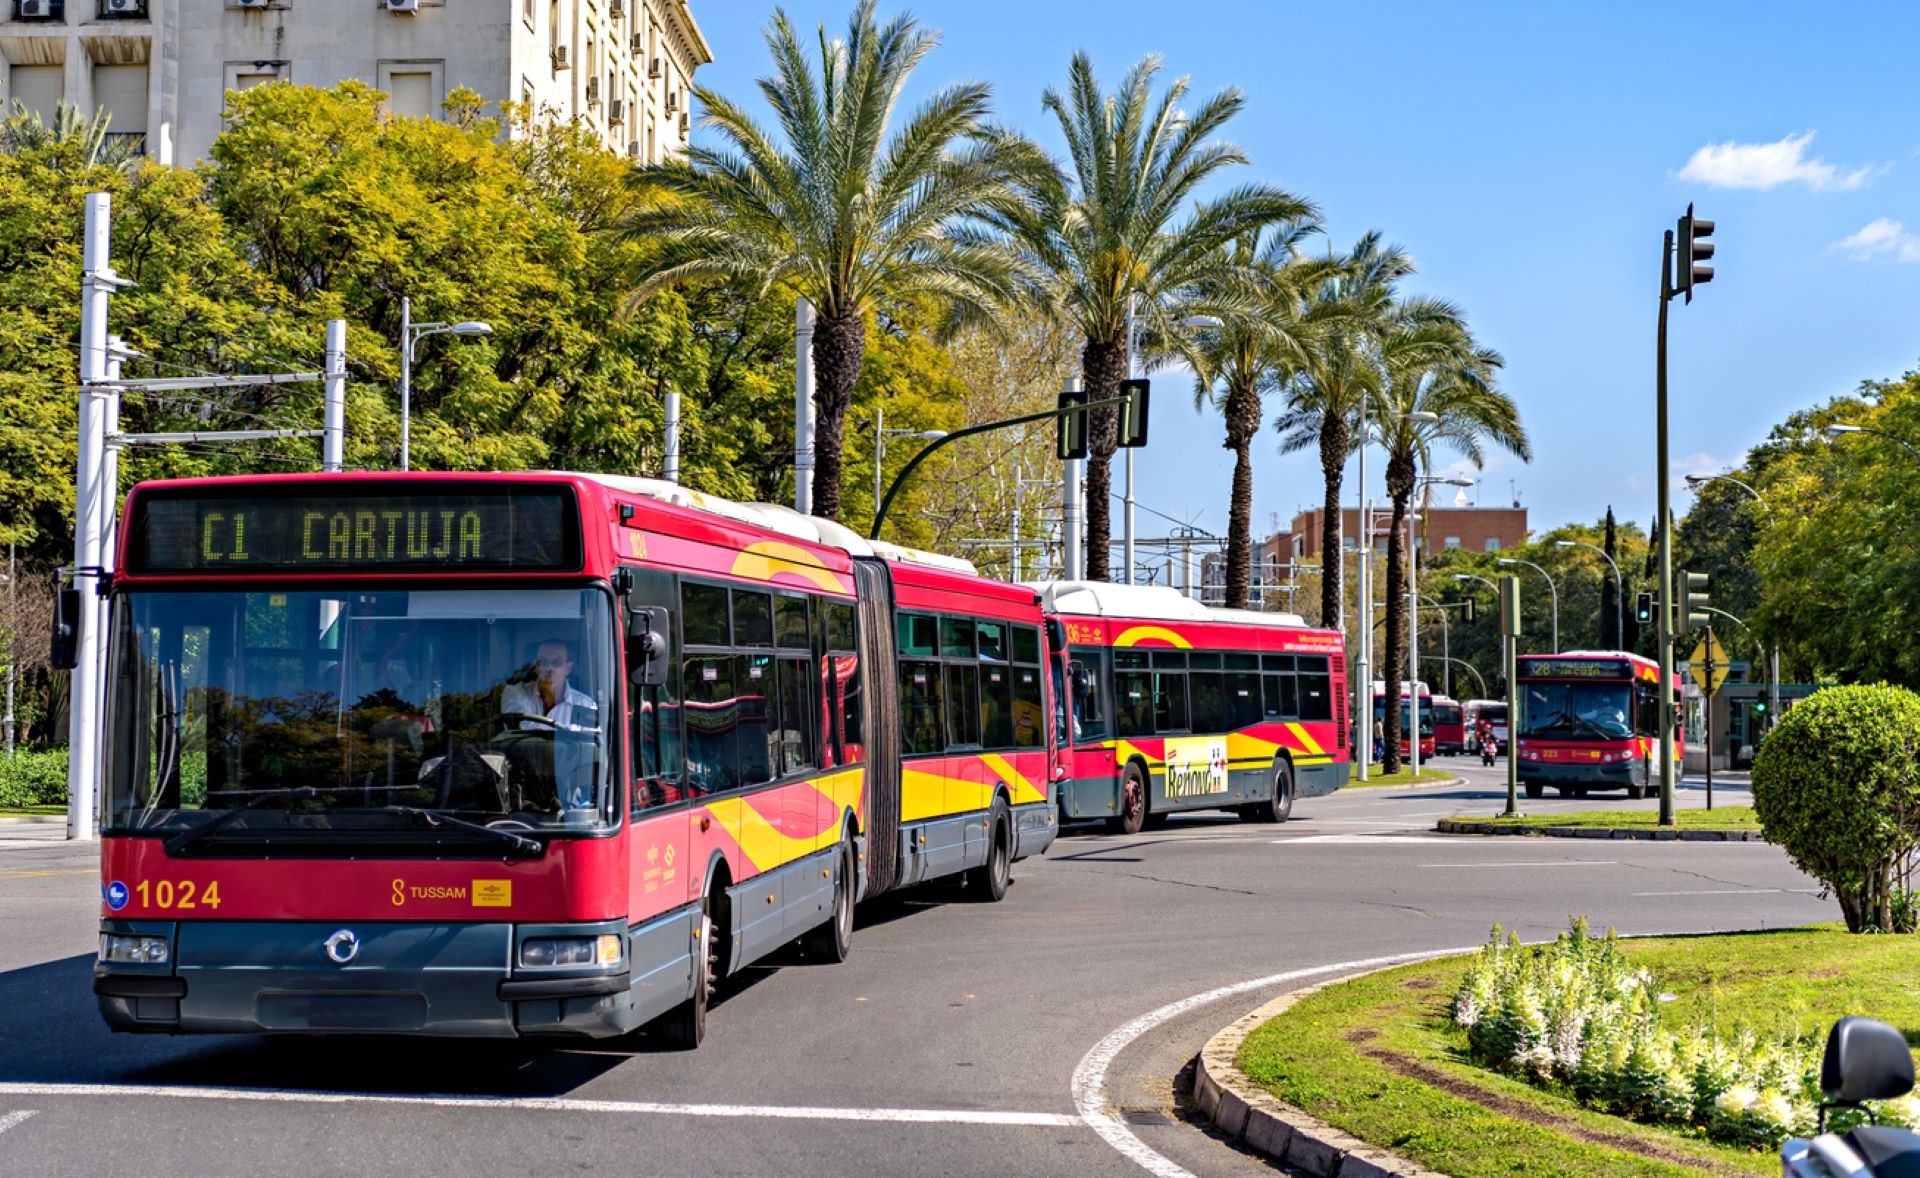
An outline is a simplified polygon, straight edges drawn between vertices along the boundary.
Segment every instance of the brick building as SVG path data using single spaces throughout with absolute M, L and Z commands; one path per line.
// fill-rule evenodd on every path
M 1416 524 L 1415 546 L 1422 552 L 1437 552 L 1453 548 L 1465 548 L 1477 551 L 1500 551 L 1524 545 L 1529 535 L 1527 508 L 1519 506 L 1451 506 L 1436 504 L 1428 507 L 1426 520 Z M 1291 560 L 1319 561 L 1324 510 L 1316 507 L 1295 515 L 1287 533 L 1291 544 Z M 1341 530 L 1343 548 L 1349 552 L 1356 548 L 1360 531 L 1358 507 L 1344 507 Z M 1384 534 L 1391 512 L 1375 508 L 1376 537 Z

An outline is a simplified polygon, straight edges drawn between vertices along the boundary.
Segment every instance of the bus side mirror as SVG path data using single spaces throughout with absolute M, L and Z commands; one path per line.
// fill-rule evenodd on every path
M 666 631 L 669 621 L 665 607 L 644 606 L 629 608 L 627 631 L 632 683 L 637 686 L 662 686 L 667 682 L 668 644 Z
M 77 667 L 81 620 L 81 592 L 73 587 L 55 591 L 55 615 L 52 627 L 51 664 L 56 670 L 73 670 Z

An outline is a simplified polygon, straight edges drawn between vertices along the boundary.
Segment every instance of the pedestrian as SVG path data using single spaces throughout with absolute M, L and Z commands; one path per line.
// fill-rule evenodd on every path
M 1484 717 L 1478 720 L 1476 735 L 1483 766 L 1493 766 L 1497 752 L 1497 744 L 1490 719 Z

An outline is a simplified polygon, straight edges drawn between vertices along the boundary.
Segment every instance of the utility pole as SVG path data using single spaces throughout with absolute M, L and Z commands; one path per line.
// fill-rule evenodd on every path
M 680 481 L 681 471 L 682 393 L 676 388 L 669 388 L 664 397 L 664 415 L 663 474 L 666 481 L 676 483 Z
M 1415 520 L 1421 516 L 1410 516 L 1407 521 L 1408 581 L 1407 587 L 1408 607 L 1409 670 L 1408 699 L 1410 763 L 1414 782 L 1418 782 L 1420 771 L 1420 704 L 1417 573 L 1418 550 L 1415 540 Z
M 811 347 L 815 326 L 815 311 L 810 301 L 804 297 L 797 299 L 795 340 L 796 380 L 795 413 L 795 509 L 803 514 L 811 514 L 813 501 L 813 477 L 815 457 L 814 436 L 814 378 Z
M 1126 570 L 1124 584 L 1135 584 L 1136 537 L 1135 526 L 1135 461 L 1134 448 L 1130 446 L 1126 449 L 1124 461 L 1123 530 L 1123 566 Z M 1138 375 L 1137 367 L 1138 337 L 1137 294 L 1129 297 L 1127 321 L 1127 356 L 1126 377 L 1131 380 Z
M 1063 463 L 1063 579 L 1070 581 L 1084 580 L 1084 530 L 1083 499 L 1084 459 L 1066 459 Z M 1067 377 L 1064 391 L 1071 393 L 1080 392 L 1081 384 L 1079 377 Z
M 9 616 L 7 638 L 8 643 L 5 694 L 4 730 L 6 753 L 10 759 L 14 754 L 16 739 L 15 699 L 17 676 L 18 625 L 16 545 L 10 542 L 8 546 L 8 571 L 7 575 Z
M 1507 713 L 1510 733 L 1507 752 L 1507 802 L 1502 817 L 1520 818 L 1518 807 L 1518 758 L 1514 735 L 1519 732 L 1519 704 L 1517 686 L 1517 647 L 1521 632 L 1521 603 L 1520 584 L 1517 575 L 1509 574 L 1499 577 L 1498 588 L 1502 642 L 1502 669 L 1506 682 Z
M 1366 397 L 1362 396 L 1359 416 L 1357 493 L 1360 504 L 1357 514 L 1360 535 L 1358 541 L 1356 620 L 1357 640 L 1353 678 L 1354 705 L 1351 714 L 1354 718 L 1355 733 L 1351 750 L 1357 753 L 1358 778 L 1363 783 L 1369 780 L 1369 764 L 1371 753 L 1372 687 L 1369 655 L 1372 634 L 1370 574 L 1370 529 L 1367 518 L 1366 456 L 1367 440 Z M 1323 553 L 1323 562 L 1343 560 L 1342 552 Z M 1344 524 L 1344 508 L 1339 509 Z
M 324 404 L 323 471 L 337 473 L 344 469 L 345 399 L 347 378 L 346 339 L 346 320 L 333 318 L 326 323 L 326 342 L 324 362 L 326 371 Z

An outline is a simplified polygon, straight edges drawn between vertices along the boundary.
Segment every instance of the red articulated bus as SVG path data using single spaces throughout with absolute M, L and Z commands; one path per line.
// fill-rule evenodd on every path
M 732 504 L 651 480 L 563 474 L 365 474 L 158 481 L 132 490 L 112 581 L 100 949 L 92 985 L 114 1030 L 176 1033 L 383 1032 L 462 1036 L 612 1036 L 654 1021 L 669 1040 L 697 1045 L 714 982 L 797 938 L 814 958 L 838 962 L 849 952 L 855 902 L 895 887 L 952 875 L 985 900 L 1005 894 L 1011 860 L 1043 851 L 1054 835 L 1051 687 L 1043 616 L 1035 592 L 975 577 L 964 564 L 883 545 L 779 507 Z M 933 736 L 899 688 L 921 663 L 895 643 L 933 618 L 944 712 Z
M 1248 821 L 1285 821 L 1297 797 L 1329 794 L 1347 782 L 1345 666 L 1340 634 L 1309 628 L 1295 615 L 1207 608 L 1169 588 L 1058 581 L 1038 586 L 1046 612 L 1063 630 L 1069 666 L 1069 729 L 1058 741 L 1072 749 L 1070 772 L 1057 791 L 1061 820 L 1104 819 L 1115 832 L 1133 834 L 1180 811 L 1229 808 Z
M 1520 714 L 1513 730 L 1513 755 L 1517 758 L 1518 776 L 1530 798 L 1540 798 L 1549 784 L 1563 795 L 1583 797 L 1593 790 L 1623 789 L 1629 798 L 1646 797 L 1657 785 L 1661 696 L 1657 663 L 1633 653 L 1577 651 L 1554 655 L 1523 655 L 1516 660 Z M 1677 672 L 1670 682 L 1665 705 L 1676 709 L 1674 757 L 1678 763 L 1683 754 L 1678 715 L 1683 693 Z

